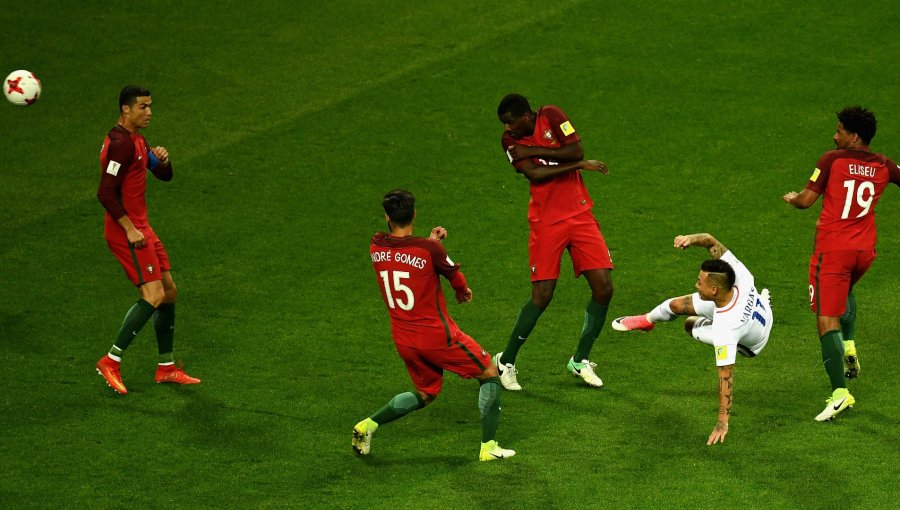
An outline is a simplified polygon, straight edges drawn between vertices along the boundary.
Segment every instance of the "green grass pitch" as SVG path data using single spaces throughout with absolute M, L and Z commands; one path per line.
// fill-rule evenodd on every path
M 832 423 L 813 422 L 830 391 L 807 301 L 807 264 L 819 205 L 802 212 L 781 203 L 781 194 L 802 188 L 821 152 L 831 149 L 836 110 L 855 102 L 871 107 L 882 122 L 872 148 L 899 158 L 900 5 L 880 0 L 856 7 L 783 1 L 561 2 L 213 2 L 99 2 L 7 2 L 0 11 L 0 76 L 24 67 L 41 76 L 44 96 L 28 109 L 0 103 L 0 466 L 0 508 L 486 508 L 545 509 L 596 508 L 897 508 L 900 416 L 897 273 L 900 262 L 900 195 L 892 185 L 879 205 L 879 258 L 858 287 L 861 378 L 850 385 L 858 406 Z M 451 376 L 435 404 L 378 430 L 370 457 L 358 458 L 350 451 L 350 427 L 411 385 L 391 342 L 388 320 L 367 255 L 368 238 L 384 226 L 380 198 L 389 188 L 406 187 L 418 196 L 418 234 L 439 223 L 450 231 L 446 247 L 468 276 L 475 300 L 450 308 L 459 325 L 493 353 L 503 348 L 517 312 L 528 297 L 526 179 L 513 173 L 500 150 L 496 104 L 509 91 L 564 108 L 581 134 L 588 157 L 608 162 L 610 175 L 585 175 L 616 266 L 610 318 L 643 311 L 665 298 L 691 291 L 703 252 L 671 249 L 675 234 L 708 230 L 735 251 L 772 295 L 777 325 L 762 356 L 736 363 L 734 413 L 726 444 L 706 447 L 717 409 L 713 354 L 671 323 L 648 334 L 623 335 L 605 327 L 592 353 L 605 388 L 588 390 L 564 370 L 577 340 L 589 291 L 566 258 L 554 301 L 519 355 L 523 393 L 505 393 L 499 440 L 519 454 L 508 462 L 478 463 L 477 384 Z M 118 398 L 92 370 L 136 295 L 105 246 L 97 192 L 99 145 L 116 119 L 117 91 L 134 81 L 153 92 L 154 117 L 145 137 L 171 150 L 175 180 L 147 186 L 151 221 L 170 252 L 179 289 L 176 356 L 203 384 L 184 388 L 154 385 L 155 339 L 147 327 L 127 352 L 122 373 L 131 394 Z

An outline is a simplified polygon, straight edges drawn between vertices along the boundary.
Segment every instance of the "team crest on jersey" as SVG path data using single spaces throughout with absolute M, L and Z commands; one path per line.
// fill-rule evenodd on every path
M 546 129 L 544 132 L 543 136 L 546 140 L 550 140 L 550 141 L 554 140 L 553 134 L 551 130 L 550 129 Z
M 151 263 L 150 265 L 147 265 L 147 271 L 149 274 L 153 274 L 154 272 L 154 267 Z
M 531 273 L 534 274 L 536 273 L 536 266 L 532 265 L 531 268 Z

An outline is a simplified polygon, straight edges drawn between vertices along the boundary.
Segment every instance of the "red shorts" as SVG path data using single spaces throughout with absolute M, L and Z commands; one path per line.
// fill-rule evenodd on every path
M 140 248 L 131 247 L 123 230 L 110 236 L 107 232 L 106 238 L 108 246 L 125 271 L 127 276 L 136 287 L 145 283 L 162 279 L 162 273 L 171 269 L 169 259 L 164 246 L 150 226 L 139 230 L 145 235 L 146 244 Z
M 854 284 L 864 275 L 876 258 L 876 253 L 873 249 L 864 251 L 838 251 L 815 254 L 811 256 L 809 267 L 809 284 L 810 308 L 817 316 L 838 317 L 845 313 L 848 295 Z
M 612 269 L 613 266 L 609 252 L 598 223 L 590 210 L 578 215 L 547 226 L 536 225 L 531 228 L 529 240 L 529 262 L 531 270 L 531 281 L 552 280 L 558 279 L 562 254 L 565 249 L 569 250 L 576 279 L 584 271 L 595 269 Z
M 443 379 L 443 371 L 448 370 L 464 378 L 473 378 L 483 373 L 491 364 L 491 356 L 473 339 L 464 333 L 460 333 L 458 337 L 454 338 L 451 345 L 435 349 L 423 349 L 400 344 L 396 344 L 397 351 L 405 363 L 410 377 L 417 390 L 432 396 L 436 396 L 441 392 Z

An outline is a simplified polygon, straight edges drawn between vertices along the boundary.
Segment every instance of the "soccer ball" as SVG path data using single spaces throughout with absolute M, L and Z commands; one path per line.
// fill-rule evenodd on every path
M 17 106 L 28 106 L 37 101 L 40 96 L 42 88 L 40 80 L 32 73 L 26 70 L 16 70 L 9 74 L 3 82 L 3 91 L 8 101 Z

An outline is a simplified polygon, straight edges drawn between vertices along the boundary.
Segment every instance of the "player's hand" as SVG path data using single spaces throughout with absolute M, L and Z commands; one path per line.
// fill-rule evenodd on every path
M 798 195 L 798 193 L 792 191 L 787 193 L 783 196 L 783 200 L 788 204 L 793 205 L 793 201 Z
M 532 147 L 525 145 L 515 144 L 511 145 L 507 148 L 507 152 L 514 162 L 515 161 L 528 158 L 533 157 L 535 153 Z
M 127 236 L 129 245 L 136 248 L 140 248 L 146 245 L 146 240 L 142 232 L 138 229 L 134 229 L 127 232 Z
M 718 421 L 708 440 L 707 445 L 712 445 L 718 443 L 725 443 L 725 438 L 728 432 L 728 422 Z
M 471 289 L 467 287 L 464 292 L 456 292 L 456 298 L 459 304 L 465 303 L 471 301 L 472 297 L 472 293 Z
M 166 148 L 158 146 L 151 149 L 151 151 L 154 155 L 159 161 L 164 166 L 169 164 L 169 154 Z
M 674 242 L 674 247 L 676 248 L 685 249 L 692 245 L 692 241 L 691 236 L 687 235 L 680 235 L 675 237 Z
M 607 165 L 603 162 L 598 160 L 587 160 L 582 163 L 581 170 L 594 171 L 598 171 L 606 175 L 608 174 L 608 169 Z
M 448 234 L 446 229 L 441 226 L 437 226 L 432 229 L 430 237 L 432 239 L 440 241 L 446 238 Z

